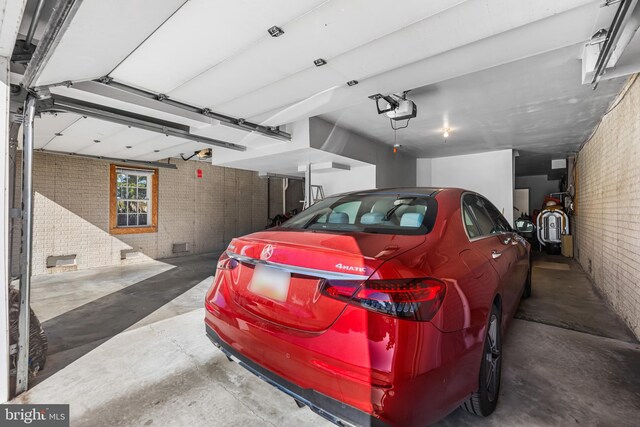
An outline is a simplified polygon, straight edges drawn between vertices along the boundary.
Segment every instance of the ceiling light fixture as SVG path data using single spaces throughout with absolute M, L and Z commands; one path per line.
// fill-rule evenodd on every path
M 284 32 L 280 27 L 276 26 L 273 26 L 267 30 L 270 36 L 274 37 L 278 37 L 284 34 Z
M 356 80 L 350 80 L 352 81 L 348 81 L 347 84 L 349 86 L 354 86 L 358 84 L 359 82 Z
M 327 61 L 321 58 L 317 58 L 319 59 L 314 60 L 314 65 L 318 67 L 322 66 L 327 64 Z
M 442 133 L 444 140 L 445 144 L 446 143 L 448 138 L 449 138 L 451 130 L 450 128 L 443 128 Z

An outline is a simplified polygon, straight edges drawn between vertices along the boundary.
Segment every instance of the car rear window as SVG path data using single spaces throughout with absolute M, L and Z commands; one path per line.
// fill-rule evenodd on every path
M 400 194 L 350 194 L 350 195 L 330 197 L 319 202 L 297 215 L 282 225 L 283 229 L 299 230 L 303 229 L 329 231 L 356 231 L 372 233 L 417 235 L 426 234 L 433 228 L 437 211 L 437 201 L 432 197 L 422 195 Z

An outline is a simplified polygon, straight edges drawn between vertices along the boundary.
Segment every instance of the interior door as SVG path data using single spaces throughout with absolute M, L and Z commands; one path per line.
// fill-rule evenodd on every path
M 530 214 L 529 197 L 529 188 L 525 188 L 521 189 L 514 189 L 514 214 L 513 218 L 516 219 L 520 217 L 523 213 Z

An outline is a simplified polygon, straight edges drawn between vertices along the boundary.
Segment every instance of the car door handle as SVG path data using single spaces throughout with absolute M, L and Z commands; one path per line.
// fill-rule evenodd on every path
M 501 242 L 505 245 L 507 245 L 512 242 L 512 237 L 507 237 Z
M 498 250 L 493 250 L 492 253 L 492 258 L 495 259 L 496 259 L 502 256 L 502 252 L 496 251 Z

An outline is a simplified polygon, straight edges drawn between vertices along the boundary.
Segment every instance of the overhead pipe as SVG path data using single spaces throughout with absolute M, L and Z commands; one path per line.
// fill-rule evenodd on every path
M 619 38 L 621 30 L 633 10 L 633 6 L 635 6 L 638 0 L 621 0 L 611 25 L 607 32 L 607 36 L 604 42 L 596 63 L 595 70 L 592 80 L 593 89 L 596 89 L 603 74 L 605 73 L 607 65 L 614 51 Z
M 172 169 L 177 169 L 177 165 L 171 163 L 167 163 L 152 161 L 148 161 L 127 159 L 104 156 L 93 155 L 72 153 L 56 151 L 54 150 L 39 149 L 36 151 L 51 154 L 85 158 L 123 163 L 137 165 L 141 165 L 149 167 L 154 167 Z
M 31 23 L 30 24 L 26 37 L 24 41 L 24 45 L 25 49 L 29 49 L 31 45 L 35 32 L 37 28 L 39 19 L 45 0 L 38 0 Z
M 24 118 L 22 164 L 22 206 L 21 210 L 22 224 L 22 241 L 20 259 L 20 278 L 19 282 L 20 298 L 20 306 L 18 326 L 19 332 L 17 354 L 16 395 L 20 394 L 26 391 L 28 387 L 29 365 L 30 303 L 30 296 L 32 263 L 33 205 L 33 183 L 32 179 L 34 136 L 34 122 L 36 111 L 36 97 L 29 93 L 25 102 Z
M 149 118 L 124 111 L 107 108 L 94 104 L 54 95 L 53 98 L 53 105 L 47 106 L 44 110 L 58 111 L 61 110 L 102 120 L 163 134 L 169 136 L 173 136 L 206 144 L 239 151 L 246 151 L 246 146 L 206 137 L 195 135 L 186 130 L 176 128 L 163 124 L 157 123 Z
M 270 127 L 257 124 L 240 118 L 236 118 L 211 111 L 212 110 L 199 108 L 182 102 L 173 100 L 163 94 L 156 94 L 121 83 L 115 81 L 107 77 L 94 81 L 123 91 L 132 94 L 150 99 L 154 99 L 167 104 L 190 112 L 194 112 L 225 123 L 229 125 L 247 131 L 256 132 L 266 136 L 286 141 L 291 141 L 291 134 L 283 131 L 276 127 Z

